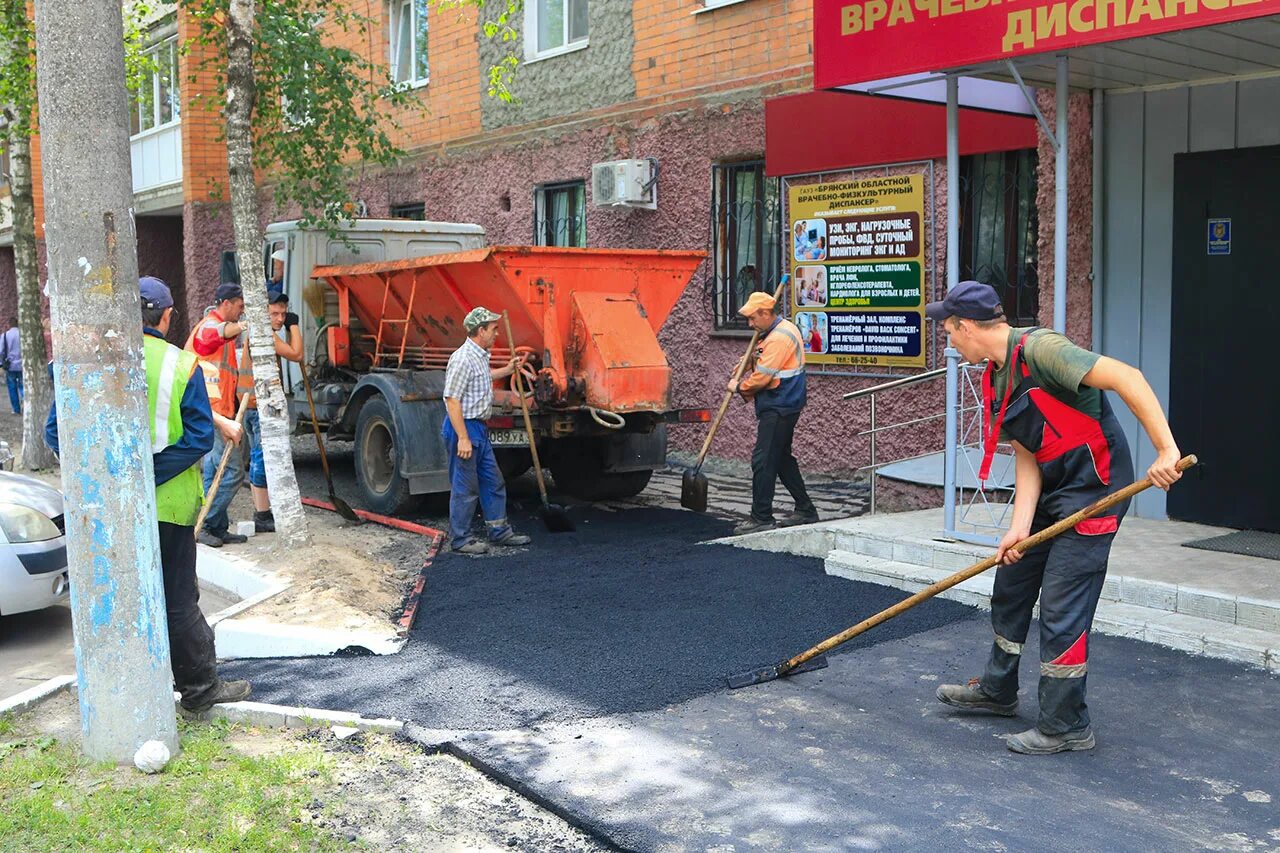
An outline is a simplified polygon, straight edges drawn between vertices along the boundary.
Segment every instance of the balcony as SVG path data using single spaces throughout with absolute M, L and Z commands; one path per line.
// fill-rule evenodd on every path
M 181 120 L 177 120 L 131 136 L 131 161 L 134 193 L 139 193 L 176 184 L 180 186 L 182 179 L 182 151 Z

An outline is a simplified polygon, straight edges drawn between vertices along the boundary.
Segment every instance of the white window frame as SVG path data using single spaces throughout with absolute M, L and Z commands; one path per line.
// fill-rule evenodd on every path
M 576 40 L 570 42 L 568 30 L 570 17 L 570 0 L 548 0 L 548 2 L 560 2 L 562 6 L 566 30 L 564 44 L 539 51 L 538 46 L 539 18 L 539 0 L 525 0 L 525 58 L 526 62 L 550 58 L 584 49 L 589 47 L 589 0 L 580 0 L 588 5 L 588 33 Z
M 132 134 L 130 139 L 137 139 L 169 128 L 181 123 L 181 83 L 179 69 L 179 56 L 177 34 L 157 40 L 144 51 L 145 55 L 154 56 L 171 45 L 172 58 L 170 90 L 178 95 L 171 104 L 171 119 L 163 123 L 159 123 L 160 111 L 161 76 L 159 68 L 149 74 L 151 89 L 151 107 L 153 124 L 149 127 Z M 131 108 L 136 114 L 140 129 L 142 102 L 131 93 Z
M 587 247 L 587 227 L 586 180 L 570 180 L 536 186 L 534 192 L 534 244 L 540 246 Z M 577 204 L 566 218 L 566 237 L 569 233 L 568 228 L 569 222 L 575 223 L 574 237 L 575 241 L 580 239 L 581 245 L 576 242 L 560 243 L 549 241 L 546 236 L 546 224 L 549 218 L 548 197 L 551 193 L 569 191 Z
M 429 15 L 420 16 L 417 6 L 417 0 L 392 0 L 388 5 L 388 65 L 391 78 L 397 85 L 406 88 L 415 88 L 428 85 L 430 77 L 430 61 L 428 52 L 427 65 L 427 76 L 420 78 L 416 76 L 419 63 L 418 48 L 418 38 L 419 32 L 426 38 L 429 32 Z M 410 75 L 407 79 L 401 80 L 398 59 L 400 46 L 398 41 L 401 28 L 399 25 L 406 10 L 411 14 L 411 40 L 409 58 Z

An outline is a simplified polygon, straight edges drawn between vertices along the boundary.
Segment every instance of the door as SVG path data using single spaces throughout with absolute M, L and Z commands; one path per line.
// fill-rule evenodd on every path
M 1167 505 L 1171 518 L 1237 528 L 1280 531 L 1280 373 L 1275 356 L 1280 338 L 1280 146 L 1178 155 L 1175 160 L 1170 401 L 1170 422 L 1181 450 L 1197 454 L 1202 463 L 1169 492 Z

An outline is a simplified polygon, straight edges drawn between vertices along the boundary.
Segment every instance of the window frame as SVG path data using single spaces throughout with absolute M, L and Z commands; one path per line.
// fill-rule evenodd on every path
M 151 119 L 153 124 L 143 129 L 142 113 L 143 103 L 138 92 L 129 91 L 130 107 L 130 139 L 134 140 L 169 129 L 181 123 L 181 83 L 180 79 L 178 37 L 175 32 L 157 39 L 144 50 L 144 55 L 153 56 L 167 50 L 170 77 L 168 81 L 170 116 L 168 121 L 160 122 L 162 70 L 158 61 L 153 60 L 158 67 L 149 73 Z M 136 119 L 138 130 L 133 131 L 133 123 Z
M 578 179 L 538 185 L 534 190 L 533 233 L 533 244 L 540 246 L 571 247 L 584 247 L 588 245 L 586 206 L 586 179 Z M 553 241 L 555 236 L 554 226 L 547 226 L 555 221 L 547 218 L 548 201 L 552 194 L 566 191 L 573 193 L 569 198 L 576 201 L 574 208 L 577 213 L 568 220 L 579 220 L 572 233 L 579 242 L 558 243 Z M 566 235 L 570 233 L 566 228 Z
M 961 159 L 961 210 L 960 237 L 962 278 L 978 280 L 991 285 L 999 292 L 1009 322 L 1014 325 L 1037 325 L 1039 309 L 1039 268 L 1037 195 L 1038 151 L 1034 147 L 1003 152 L 968 155 Z M 975 269 L 980 254 L 987 263 Z M 984 180 L 980 188 L 976 182 L 979 173 Z M 987 185 L 993 177 L 999 183 L 993 187 Z
M 419 11 L 418 4 L 423 0 L 391 0 L 388 4 L 388 72 L 393 83 L 400 88 L 411 89 L 426 86 L 430 83 L 429 19 L 429 4 L 425 4 L 423 9 Z M 398 53 L 402 16 L 407 7 L 411 15 L 409 31 L 411 35 L 409 60 L 410 76 L 405 80 L 398 79 L 400 70 Z M 426 75 L 418 78 L 419 58 L 418 49 L 419 37 L 427 44 Z
M 389 205 L 388 215 L 392 218 L 414 221 L 426 221 L 425 206 L 425 202 L 404 202 L 406 203 L 393 204 Z
M 755 270 L 754 290 L 771 293 L 784 271 L 782 182 L 780 178 L 766 176 L 763 157 L 747 160 L 712 163 L 710 217 L 711 295 L 714 333 L 748 334 L 748 323 L 736 312 L 746 298 L 739 299 L 736 277 L 750 266 Z M 755 263 L 739 263 L 739 234 L 742 218 L 732 212 L 742 204 L 737 198 L 737 175 L 748 170 L 755 172 L 753 183 L 753 198 L 751 250 Z
M 562 43 L 557 46 L 540 49 L 538 45 L 540 0 L 526 0 L 524 20 L 525 26 L 525 61 L 530 62 L 550 58 L 585 49 L 589 46 L 590 22 L 589 18 L 590 10 L 589 0 L 556 0 L 561 4 L 565 29 Z M 586 6 L 587 31 L 577 39 L 570 39 L 571 3 L 580 2 Z M 553 0 L 546 0 L 549 4 Z

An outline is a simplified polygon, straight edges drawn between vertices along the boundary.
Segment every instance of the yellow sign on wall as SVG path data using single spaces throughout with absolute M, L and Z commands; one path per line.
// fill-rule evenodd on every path
M 792 315 L 804 338 L 807 362 L 846 366 L 924 367 L 924 187 L 921 173 L 837 183 L 789 187 Z

